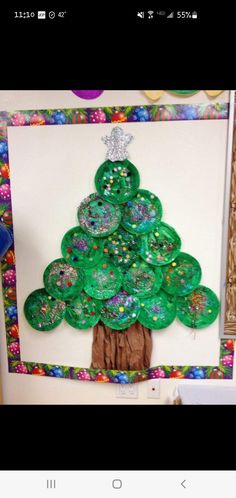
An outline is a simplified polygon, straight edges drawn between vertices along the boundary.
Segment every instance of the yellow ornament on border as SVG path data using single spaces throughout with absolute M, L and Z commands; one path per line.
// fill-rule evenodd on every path
M 154 101 L 158 101 L 165 91 L 166 90 L 143 90 L 144 94 L 151 100 Z M 216 97 L 224 91 L 225 90 L 204 90 L 205 92 L 208 96 L 213 98 Z M 175 95 L 180 97 L 184 97 L 184 98 L 192 96 L 192 94 L 189 95 L 185 94 L 186 95 L 175 93 Z M 196 93 L 198 92 L 197 90 Z

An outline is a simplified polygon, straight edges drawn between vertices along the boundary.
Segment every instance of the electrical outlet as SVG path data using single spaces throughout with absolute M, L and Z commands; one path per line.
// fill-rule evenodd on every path
M 160 380 L 158 379 L 147 380 L 147 397 L 150 398 L 154 398 L 159 399 L 160 397 Z
M 126 398 L 131 399 L 138 398 L 138 385 L 136 384 L 118 384 L 116 387 L 116 397 L 119 398 Z

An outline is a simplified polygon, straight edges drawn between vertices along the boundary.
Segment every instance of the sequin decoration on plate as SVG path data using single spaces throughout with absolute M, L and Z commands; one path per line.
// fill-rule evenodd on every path
M 128 269 L 124 276 L 123 285 L 124 290 L 129 294 L 137 295 L 139 298 L 150 297 L 158 292 L 161 286 L 163 277 L 162 274 L 161 269 L 152 267 L 143 261 L 137 261 Z
M 49 264 L 44 272 L 43 278 L 46 291 L 51 295 L 57 299 L 67 300 L 72 298 L 77 297 L 83 288 L 84 284 L 84 273 L 81 269 L 75 268 L 68 264 L 62 258 L 55 260 Z
M 145 299 L 140 300 L 141 307 L 141 311 L 139 317 L 139 322 L 144 326 L 155 330 L 159 330 L 168 327 L 174 320 L 176 316 L 176 301 L 174 297 L 166 294 L 164 291 L 160 290 L 159 293 L 152 297 Z
M 162 268 L 163 275 L 163 279 L 162 288 L 169 294 L 179 296 L 183 296 L 189 294 L 198 286 L 201 279 L 201 268 L 197 260 L 189 254 L 181 252 L 174 261 L 170 264 Z
M 108 256 L 111 262 L 122 269 L 128 268 L 131 264 L 137 260 L 139 256 L 138 251 L 140 243 L 140 237 L 136 237 L 125 230 L 123 228 L 119 227 L 112 235 L 105 239 L 104 250 L 104 254 Z
M 181 246 L 181 242 L 180 238 L 176 232 L 172 227 L 167 224 L 162 222 L 150 234 L 143 236 L 141 240 L 140 251 L 140 255 L 147 263 L 158 266 L 166 265 L 175 259 L 178 255 L 180 251 Z
M 218 299 L 214 292 L 210 289 L 204 286 L 199 286 L 192 292 L 186 296 L 177 298 L 177 316 L 180 321 L 185 325 L 191 328 L 195 328 L 199 329 L 202 328 L 207 327 L 214 322 L 217 317 L 219 313 L 220 308 L 220 304 Z
M 108 300 L 103 302 L 103 306 L 101 312 L 101 318 L 105 325 L 115 330 L 122 330 L 127 328 L 134 323 L 137 319 L 139 315 L 140 309 L 140 303 L 139 299 L 135 296 L 130 296 L 125 292 L 121 291 L 115 296 Z
M 67 304 L 65 318 L 68 323 L 73 327 L 77 329 L 87 329 L 93 327 L 99 321 L 102 302 L 92 298 L 82 291 L 78 297 L 72 300 Z
M 137 194 L 129 201 L 125 205 L 122 214 L 122 219 L 121 223 L 124 228 L 131 233 L 138 235 L 142 235 L 151 232 L 157 225 L 160 221 L 162 216 L 162 206 L 160 200 L 152 193 L 146 190 L 138 190 Z
M 97 266 L 90 269 L 85 270 L 85 282 L 84 289 L 88 295 L 96 299 L 107 299 L 115 295 L 119 290 L 121 286 L 123 277 L 121 270 L 106 260 L 101 260 Z
M 135 195 L 139 187 L 140 181 L 138 170 L 128 159 L 121 162 L 113 162 L 109 160 L 105 161 L 98 169 L 95 178 L 95 186 L 100 196 L 104 199 L 114 204 L 120 204 L 129 200 Z
M 121 212 L 118 206 L 115 206 L 101 198 L 97 193 L 93 193 L 85 199 L 81 203 L 78 210 L 78 217 L 81 228 L 86 232 L 95 237 L 105 237 L 109 235 L 115 231 L 118 227 L 120 223 L 121 217 Z
M 77 226 L 71 229 L 67 232 L 63 238 L 61 246 L 62 254 L 67 263 L 74 267 L 90 268 L 98 263 L 103 256 L 103 247 L 104 243 L 102 240 L 93 238 L 88 234 L 84 232 L 81 228 Z
M 42 289 L 38 289 L 32 292 L 27 298 L 24 305 L 24 312 L 26 319 L 31 326 L 35 329 L 39 331 L 49 331 L 57 327 L 62 321 L 64 317 L 66 309 L 66 303 L 62 301 L 56 299 L 47 293 L 43 287 Z

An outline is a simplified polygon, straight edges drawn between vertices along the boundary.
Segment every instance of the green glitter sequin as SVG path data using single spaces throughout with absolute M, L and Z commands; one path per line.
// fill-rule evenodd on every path
M 64 317 L 66 309 L 66 303 L 62 301 L 57 300 L 46 292 L 44 288 L 38 289 L 32 292 L 27 298 L 24 305 L 24 313 L 27 320 L 30 325 L 35 329 L 39 331 L 49 331 L 57 327 L 62 321 Z
M 152 297 L 145 299 L 140 300 L 141 307 L 141 311 L 139 317 L 139 322 L 144 326 L 150 328 L 154 330 L 159 330 L 168 327 L 174 320 L 176 316 L 176 302 L 174 297 L 168 295 L 163 291 L 159 291 L 159 293 Z
M 197 260 L 190 255 L 182 252 L 172 263 L 162 268 L 163 276 L 163 280 L 162 287 L 168 294 L 179 296 L 183 296 L 188 294 L 194 290 L 198 285 L 201 279 L 201 269 L 199 264 Z
M 76 267 L 87 268 L 94 266 L 99 262 L 103 255 L 103 241 L 101 240 L 92 238 L 89 234 L 85 233 L 80 227 L 74 227 L 67 232 L 63 238 L 61 246 L 62 254 L 66 262 L 72 266 Z
M 140 255 L 147 263 L 158 266 L 166 265 L 175 259 L 178 255 L 180 251 L 181 246 L 181 242 L 180 238 L 176 232 L 172 227 L 167 224 L 162 222 L 151 233 L 147 235 L 142 237 L 141 241 L 140 250 Z
M 104 199 L 114 204 L 119 204 L 126 202 L 134 196 L 139 188 L 140 180 L 139 174 L 137 168 L 127 159 L 121 162 L 117 161 L 113 162 L 109 160 L 105 161 L 98 169 L 95 178 L 95 186 L 100 196 Z
M 160 200 L 152 193 L 146 190 L 138 190 L 137 194 L 129 201 L 125 205 L 122 214 L 122 219 L 121 223 L 123 227 L 129 232 L 138 235 L 142 235 L 151 232 L 157 225 L 160 222 L 162 214 L 162 208 Z
M 137 319 L 139 315 L 140 309 L 140 302 L 138 298 L 134 296 L 130 296 L 126 293 L 121 291 L 115 296 L 108 300 L 103 302 L 103 306 L 101 312 L 101 318 L 105 325 L 113 329 L 118 330 L 123 330 L 127 328 L 134 323 Z
M 79 329 L 87 329 L 92 327 L 97 324 L 100 318 L 101 305 L 101 301 L 96 301 L 98 300 L 92 298 L 82 291 L 78 297 L 68 303 L 66 309 L 66 313 L 65 318 L 68 323 L 73 327 Z
M 57 259 L 48 265 L 43 275 L 44 285 L 47 292 L 57 299 L 67 300 L 77 296 L 83 288 L 84 284 L 84 272 L 80 269 L 75 268 L 68 264 L 62 259 Z
M 85 282 L 84 289 L 88 295 L 97 299 L 107 299 L 115 295 L 119 290 L 121 286 L 123 277 L 120 269 L 107 261 L 108 260 L 103 260 L 94 268 L 85 270 Z
M 139 256 L 138 251 L 140 243 L 140 237 L 136 237 L 125 230 L 123 228 L 119 227 L 112 235 L 105 239 L 104 250 L 104 254 L 108 256 L 111 262 L 117 266 L 121 267 L 123 269 L 128 268 L 131 264 L 137 260 Z
M 123 285 L 124 290 L 130 294 L 135 295 L 139 297 L 149 297 L 158 292 L 161 286 L 163 277 L 160 268 L 154 268 L 149 265 L 143 261 L 137 261 L 137 262 L 132 264 L 132 265 L 127 271 L 124 276 Z
M 109 203 L 100 197 L 97 193 L 93 193 L 85 199 L 81 203 L 78 210 L 78 217 L 81 228 L 87 233 L 88 233 L 94 237 L 105 237 L 114 232 L 118 227 L 120 223 L 121 217 L 121 212 L 118 206 L 115 206 Z
M 189 327 L 198 329 L 202 328 L 207 327 L 214 322 L 217 317 L 219 313 L 220 308 L 220 304 L 218 299 L 214 292 L 210 289 L 204 286 L 199 286 L 192 292 L 186 296 L 177 298 L 177 316 L 180 321 L 185 325 Z

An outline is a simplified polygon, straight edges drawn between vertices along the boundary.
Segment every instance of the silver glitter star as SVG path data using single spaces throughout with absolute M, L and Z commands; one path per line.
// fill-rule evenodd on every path
M 112 131 L 110 137 L 108 136 L 102 137 L 102 140 L 108 148 L 106 158 L 113 162 L 118 161 L 122 161 L 128 158 L 129 155 L 126 149 L 127 145 L 132 141 L 133 137 L 131 134 L 125 134 L 123 130 L 119 127 L 115 127 Z

